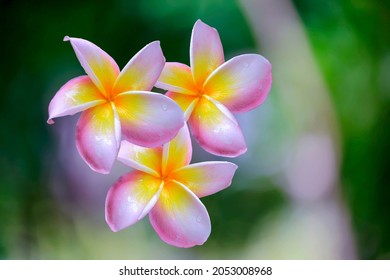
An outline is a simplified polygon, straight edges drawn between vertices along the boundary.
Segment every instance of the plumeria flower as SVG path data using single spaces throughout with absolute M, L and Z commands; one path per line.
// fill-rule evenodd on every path
M 185 248 L 203 244 L 207 240 L 211 230 L 210 218 L 206 209 L 199 198 L 210 195 L 228 187 L 237 168 L 235 164 L 223 161 L 214 161 L 190 164 L 192 153 L 191 139 L 186 124 L 173 140 L 161 147 L 153 148 L 145 148 L 123 141 L 119 152 L 118 159 L 125 164 L 135 169 L 122 177 L 110 188 L 106 200 L 106 220 L 111 229 L 116 232 L 136 223 L 148 214 L 151 224 L 161 239 L 171 245 Z
M 109 173 L 118 153 L 122 137 L 132 143 L 148 147 L 155 147 L 167 142 L 173 138 L 184 124 L 183 112 L 177 104 L 164 95 L 150 92 L 158 78 L 164 66 L 165 60 L 158 41 L 153 42 L 147 45 L 135 55 L 121 71 L 115 61 L 105 52 L 97 46 L 87 40 L 76 38 L 65 37 L 64 41 L 70 41 L 76 55 L 87 75 L 77 77 L 69 81 L 59 90 L 51 101 L 49 107 L 49 124 L 53 123 L 53 118 L 74 114 L 83 111 L 77 123 L 76 136 L 76 146 L 81 156 L 93 170 L 104 174 Z
M 184 112 L 192 133 L 201 146 L 207 151 L 213 154 L 228 157 L 235 157 L 244 153 L 247 149 L 243 135 L 239 125 L 232 113 L 246 112 L 253 109 L 263 103 L 267 97 L 270 90 L 272 81 L 271 66 L 267 59 L 257 54 L 246 54 L 237 56 L 225 62 L 222 45 L 217 30 L 199 20 L 195 23 L 192 33 L 190 48 L 190 68 L 186 64 L 167 62 L 156 86 L 167 91 L 167 95 L 178 103 Z

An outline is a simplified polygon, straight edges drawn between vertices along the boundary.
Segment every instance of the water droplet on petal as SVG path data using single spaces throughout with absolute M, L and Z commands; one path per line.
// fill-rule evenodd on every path
M 164 103 L 161 105 L 161 107 L 163 111 L 167 111 L 168 107 L 168 105 Z
M 202 217 L 200 216 L 199 215 L 196 219 L 196 220 L 199 224 L 202 220 Z
M 249 63 L 247 62 L 244 63 L 244 68 L 248 68 L 249 67 Z

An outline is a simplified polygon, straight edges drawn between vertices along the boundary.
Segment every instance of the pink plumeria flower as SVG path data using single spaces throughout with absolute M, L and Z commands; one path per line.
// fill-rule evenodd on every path
M 59 90 L 51 101 L 49 107 L 49 124 L 53 123 L 53 118 L 74 114 L 83 111 L 77 123 L 76 136 L 76 146 L 81 156 L 90 167 L 95 171 L 106 174 L 110 171 L 118 153 L 122 136 L 127 140 L 138 145 L 149 147 L 155 147 L 167 142 L 173 138 L 184 124 L 183 113 L 178 105 L 170 99 L 160 94 L 150 92 L 158 78 L 164 66 L 165 60 L 158 41 L 153 42 L 147 45 L 135 55 L 121 71 L 115 61 L 104 51 L 89 41 L 82 39 L 65 37 L 64 41 L 70 41 L 79 61 L 87 74 L 73 79 L 68 82 Z
M 190 61 L 191 67 L 180 63 L 167 62 L 156 86 L 168 91 L 167 95 L 178 103 L 184 112 L 192 133 L 201 146 L 207 151 L 213 154 L 228 157 L 236 157 L 246 152 L 247 147 L 240 127 L 232 113 L 246 112 L 253 109 L 263 103 L 267 97 L 270 90 L 272 81 L 271 66 L 267 59 L 257 54 L 246 54 L 237 56 L 225 62 L 222 45 L 217 30 L 199 20 L 195 23 L 192 33 L 190 48 Z
M 106 200 L 106 221 L 113 231 L 121 230 L 136 223 L 148 214 L 151 224 L 161 239 L 171 245 L 185 248 L 203 244 L 209 237 L 211 230 L 210 218 L 206 209 L 199 198 L 210 195 L 228 187 L 237 168 L 235 164 L 223 161 L 214 161 L 190 164 L 192 153 L 191 139 L 186 124 L 173 140 L 161 147 L 153 148 L 145 148 L 123 141 L 119 152 L 118 159 L 135 170 L 123 176 L 110 188 Z

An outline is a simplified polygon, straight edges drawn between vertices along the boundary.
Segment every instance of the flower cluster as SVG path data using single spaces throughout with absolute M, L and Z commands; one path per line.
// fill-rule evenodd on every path
M 235 164 L 225 161 L 214 161 L 191 164 L 192 150 L 190 131 L 203 149 L 212 154 L 227 157 L 236 157 L 246 152 L 247 148 L 241 129 L 233 114 L 250 111 L 264 102 L 270 90 L 272 81 L 271 64 L 263 57 L 257 54 L 246 54 L 235 57 L 225 62 L 222 45 L 217 30 L 198 20 L 193 28 L 190 46 L 190 66 L 175 62 L 166 62 L 158 41 L 148 44 L 135 55 L 122 70 L 110 56 L 96 45 L 84 39 L 65 37 L 64 41 L 70 41 L 80 63 L 87 75 L 74 78 L 62 86 L 51 101 L 49 107 L 49 124 L 54 123 L 53 118 L 82 112 L 76 127 L 76 146 L 80 155 L 93 171 L 105 174 L 109 173 L 116 159 L 135 169 L 123 176 L 109 189 L 106 200 L 106 220 L 112 231 L 118 231 L 130 226 L 149 214 L 150 222 L 161 239 L 167 243 L 179 247 L 190 247 L 203 244 L 209 237 L 211 230 L 210 218 L 205 207 L 199 198 L 215 193 L 229 186 L 237 168 Z M 154 86 L 168 91 L 165 95 L 151 92 Z

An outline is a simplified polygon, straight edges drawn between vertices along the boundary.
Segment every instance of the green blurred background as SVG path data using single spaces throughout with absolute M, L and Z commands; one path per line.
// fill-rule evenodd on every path
M 117 0 L 105 1 L 2 1 L 0 9 L 0 30 L 1 34 L 0 111 L 0 259 L 390 259 L 390 194 L 389 173 L 390 159 L 390 2 L 365 0 L 291 1 L 284 0 L 200 1 Z M 129 168 L 117 163 L 112 174 L 107 176 L 94 173 L 83 163 L 75 150 L 74 139 L 76 116 L 59 118 L 53 126 L 46 125 L 48 104 L 55 93 L 66 81 L 84 73 L 70 45 L 62 40 L 65 35 L 87 39 L 105 49 L 122 68 L 134 54 L 149 42 L 159 39 L 167 61 L 189 62 L 189 44 L 192 27 L 197 18 L 218 29 L 224 47 L 226 60 L 241 53 L 257 52 L 268 58 L 273 65 L 274 81 L 270 96 L 265 104 L 251 112 L 238 117 L 248 142 L 248 153 L 232 161 L 240 165 L 231 187 L 213 196 L 202 199 L 209 211 L 212 223 L 212 234 L 204 245 L 189 249 L 174 248 L 160 241 L 146 219 L 135 225 L 118 233 L 111 232 L 104 221 L 104 199 L 109 186 Z M 195 143 L 193 162 L 219 159 L 206 154 Z

